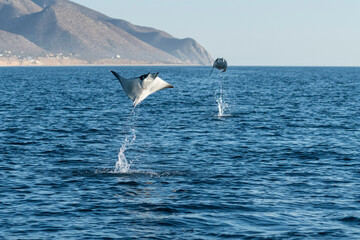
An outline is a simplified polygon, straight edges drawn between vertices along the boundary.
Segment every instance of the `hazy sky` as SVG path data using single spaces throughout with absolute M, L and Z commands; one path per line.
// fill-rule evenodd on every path
M 354 0 L 202 0 L 73 0 L 76 2 L 114 18 L 123 19 L 137 25 L 153 27 L 165 31 L 178 38 L 192 37 L 209 51 L 213 58 L 223 57 L 228 60 L 229 65 L 259 65 L 344 66 L 360 66 L 360 0 Z

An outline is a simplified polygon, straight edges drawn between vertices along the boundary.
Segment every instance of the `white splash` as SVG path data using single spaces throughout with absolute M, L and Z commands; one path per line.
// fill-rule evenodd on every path
M 227 116 L 229 115 L 225 114 L 225 110 L 228 108 L 228 104 L 224 101 L 223 96 L 223 90 L 221 87 L 220 92 L 218 98 L 217 97 L 216 101 L 218 105 L 218 115 L 216 116 L 220 117 Z
M 218 90 L 215 91 L 215 95 L 214 97 L 217 103 L 218 113 L 218 114 L 214 116 L 220 117 L 224 117 L 231 116 L 231 114 L 230 113 L 226 113 L 224 112 L 229 110 L 229 106 L 227 102 L 225 101 L 226 97 L 225 91 L 223 89 L 223 85 L 224 79 L 225 81 L 224 75 L 219 73 L 217 76 L 217 81 L 219 85 L 219 86 Z
M 132 134 L 130 136 L 126 136 L 126 137 L 123 144 L 119 150 L 118 157 L 118 159 L 115 165 L 114 170 L 115 173 L 124 173 L 128 172 L 130 168 L 131 162 L 128 161 L 125 155 L 125 151 L 132 145 L 136 138 L 135 129 L 131 129 Z M 132 139 L 129 141 L 130 137 Z
M 133 109 L 127 118 L 124 133 L 125 133 L 127 134 L 125 138 L 124 142 L 119 150 L 117 162 L 115 163 L 114 170 L 113 168 L 114 173 L 125 173 L 129 172 L 131 164 L 132 163 L 127 160 L 125 153 L 125 151 L 129 149 L 132 145 L 136 138 L 135 129 L 136 118 L 135 107 Z M 130 133 L 126 133 L 127 128 Z

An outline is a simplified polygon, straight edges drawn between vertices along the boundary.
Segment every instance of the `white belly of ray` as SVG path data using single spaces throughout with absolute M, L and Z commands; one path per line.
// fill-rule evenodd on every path
M 120 82 L 124 90 L 127 95 L 133 102 L 134 107 L 135 107 L 148 96 L 153 93 L 162 89 L 168 88 L 172 88 L 174 87 L 170 84 L 166 82 L 159 77 L 157 77 L 157 74 L 148 74 L 145 78 L 144 76 L 143 81 L 140 77 L 136 78 L 128 79 L 122 77 L 117 73 L 112 71 L 112 72 L 117 78 Z

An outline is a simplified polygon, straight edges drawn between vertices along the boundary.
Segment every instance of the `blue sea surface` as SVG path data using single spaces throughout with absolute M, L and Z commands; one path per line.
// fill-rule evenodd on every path
M 225 73 L 214 72 L 209 78 L 211 67 L 173 67 L 144 66 L 140 67 L 32 67 L 0 68 L 0 239 L 232 239 L 360 239 L 360 68 L 274 67 L 229 67 Z M 160 72 L 159 77 L 174 85 L 175 89 L 165 89 L 152 94 L 133 110 L 131 102 L 110 70 L 114 70 L 127 77 L 139 76 L 148 72 Z

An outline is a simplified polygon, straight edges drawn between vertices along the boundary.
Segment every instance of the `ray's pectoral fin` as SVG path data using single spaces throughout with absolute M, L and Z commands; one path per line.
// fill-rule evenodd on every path
M 110 72 L 114 74 L 113 75 L 120 81 L 121 84 L 121 79 L 122 79 L 124 78 L 120 76 L 117 72 L 113 71 Z

